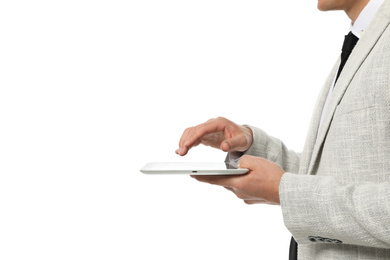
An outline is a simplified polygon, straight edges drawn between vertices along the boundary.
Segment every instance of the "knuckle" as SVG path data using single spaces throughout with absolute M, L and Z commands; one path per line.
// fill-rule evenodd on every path
M 216 120 L 221 121 L 226 121 L 226 118 L 225 118 L 221 116 L 220 116 L 216 118 Z
M 243 155 L 240 159 L 240 165 L 241 167 L 245 167 L 247 165 L 248 155 Z
M 197 132 L 201 135 L 203 135 L 203 133 L 204 133 L 206 128 L 205 125 L 201 124 L 203 125 L 199 125 L 197 128 Z
M 242 157 L 241 155 L 240 161 L 246 161 L 247 160 L 249 156 L 247 155 L 243 155 Z
M 183 132 L 181 138 L 182 139 L 183 139 L 190 133 L 191 129 L 192 128 L 186 128 Z
M 189 127 L 187 128 L 186 128 L 184 132 L 188 132 L 192 130 L 193 128 L 194 127 Z

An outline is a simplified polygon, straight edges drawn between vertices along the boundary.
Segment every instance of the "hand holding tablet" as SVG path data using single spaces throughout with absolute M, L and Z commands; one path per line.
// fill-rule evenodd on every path
M 198 181 L 221 186 L 233 192 L 239 198 L 248 204 L 280 204 L 279 191 L 279 187 L 282 176 L 285 172 L 279 165 L 264 158 L 247 155 L 241 155 L 239 165 L 236 160 L 231 163 L 185 163 L 181 162 L 175 163 L 149 163 L 142 168 L 141 172 L 148 174 L 186 174 L 190 175 Z M 253 135 L 252 130 L 248 127 L 238 125 L 224 118 L 213 119 L 194 127 L 187 128 L 184 132 L 179 143 L 179 149 L 176 150 L 176 154 L 183 156 L 187 154 L 190 149 L 200 144 L 210 146 L 228 152 L 245 152 L 252 145 L 253 139 Z M 243 168 L 233 167 L 238 165 Z

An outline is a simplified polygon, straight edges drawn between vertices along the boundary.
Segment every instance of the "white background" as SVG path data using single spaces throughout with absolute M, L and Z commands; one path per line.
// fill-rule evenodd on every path
M 138 171 L 148 161 L 219 161 L 224 159 L 225 153 L 205 147 L 193 149 L 187 157 L 179 158 L 175 153 L 182 130 L 217 116 L 224 116 L 240 124 L 254 125 L 283 140 L 290 148 L 298 151 L 302 149 L 315 100 L 328 73 L 339 55 L 344 34 L 348 33 L 349 21 L 343 12 L 323 13 L 316 9 L 316 1 L 158 0 L 102 1 L 2 1 L 0 5 L 0 259 L 274 259 L 287 259 L 290 234 L 284 226 L 280 206 L 247 205 L 223 188 L 197 182 L 187 176 L 145 176 Z

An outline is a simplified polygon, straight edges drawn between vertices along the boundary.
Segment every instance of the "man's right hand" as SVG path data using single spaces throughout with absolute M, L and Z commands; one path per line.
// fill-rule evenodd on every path
M 204 123 L 193 127 L 187 128 L 182 135 L 179 144 L 179 149 L 175 150 L 178 155 L 182 156 L 186 155 L 191 148 L 201 144 L 223 150 L 224 151 L 236 151 L 245 152 L 252 145 L 253 139 L 253 133 L 249 127 L 238 125 L 231 121 L 221 117 L 215 119 L 211 119 Z

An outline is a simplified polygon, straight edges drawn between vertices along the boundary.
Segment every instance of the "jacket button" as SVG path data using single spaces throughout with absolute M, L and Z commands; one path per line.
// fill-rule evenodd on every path
M 325 238 L 317 236 L 309 236 L 308 239 L 312 242 L 322 242 L 326 243 L 341 244 L 342 242 L 342 241 L 335 239 Z

